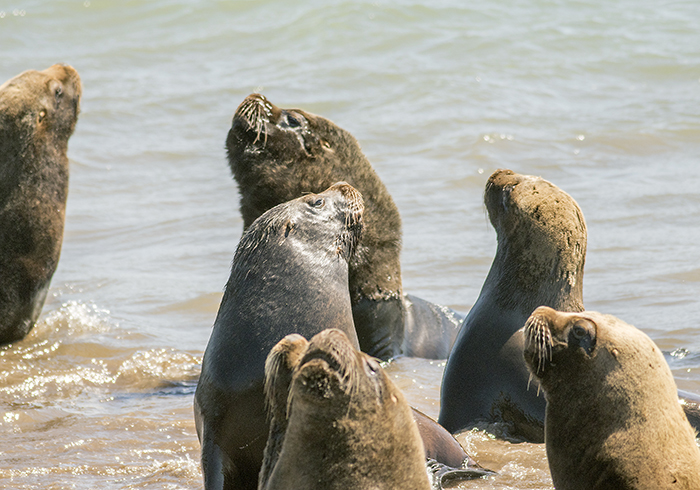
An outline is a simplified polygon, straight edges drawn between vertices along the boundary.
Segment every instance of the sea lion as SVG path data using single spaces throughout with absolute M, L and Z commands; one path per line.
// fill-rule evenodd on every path
M 81 80 L 76 70 L 67 65 L 54 65 L 43 71 L 27 70 L 0 86 L 0 345 L 23 339 L 33 327 L 42 309 L 52 276 L 56 269 L 61 251 L 68 189 L 69 165 L 67 154 L 68 141 L 74 130 L 78 118 L 81 93 Z
M 524 333 L 526 339 L 523 354 L 528 367 L 541 386 L 546 399 L 545 434 L 546 450 L 554 487 L 560 490 L 608 489 L 627 490 L 697 489 L 700 485 L 700 451 L 696 443 L 695 434 L 679 405 L 675 382 L 663 355 L 653 341 L 638 329 L 612 316 L 593 312 L 563 313 L 544 306 L 535 310 L 526 323 Z
M 276 343 L 288 334 L 297 333 L 309 338 L 324 328 L 333 327 L 342 330 L 354 344 L 358 345 L 353 323 L 348 286 L 348 260 L 353 254 L 362 229 L 363 207 L 361 195 L 347 183 L 338 183 L 319 194 L 310 194 L 272 208 L 255 221 L 242 236 L 234 257 L 231 272 L 203 359 L 201 374 L 195 395 L 195 418 L 201 447 L 205 489 L 256 489 L 268 431 L 264 400 L 264 365 L 267 354 Z
M 583 214 L 574 199 L 554 185 L 538 177 L 517 174 L 509 170 L 498 170 L 491 175 L 486 185 L 484 200 L 491 222 L 497 233 L 497 249 L 495 257 L 478 299 L 466 318 L 447 362 L 442 383 L 439 423 L 453 433 L 481 422 L 496 423 L 501 436 L 542 443 L 545 402 L 534 386 L 528 389 L 529 372 L 522 358 L 523 338 L 521 328 L 536 306 L 546 305 L 565 311 L 583 311 L 582 286 L 587 234 Z
M 325 118 L 297 109 L 281 109 L 259 94 L 251 94 L 240 104 L 235 113 L 226 143 L 229 164 L 240 191 L 240 207 L 245 229 L 265 211 L 278 204 L 310 192 L 318 192 L 338 180 L 347 181 L 361 192 L 365 201 L 365 227 L 357 252 L 350 260 L 349 284 L 355 325 L 362 351 L 384 360 L 401 354 L 429 358 L 446 358 L 454 341 L 462 317 L 447 308 L 437 306 L 419 298 L 405 296 L 402 289 L 400 261 L 401 241 L 401 219 L 393 199 L 361 150 L 357 140 L 349 133 Z
M 316 334 L 309 343 L 299 335 L 288 336 L 272 349 L 266 363 L 266 391 L 271 417 L 270 435 L 265 451 L 265 461 L 260 475 L 259 490 L 298 489 L 431 489 L 426 468 L 425 453 L 414 412 L 375 359 L 357 350 L 341 330 L 329 329 Z M 489 474 L 483 471 L 470 473 L 471 478 Z M 436 480 L 436 487 L 441 488 L 441 480 Z

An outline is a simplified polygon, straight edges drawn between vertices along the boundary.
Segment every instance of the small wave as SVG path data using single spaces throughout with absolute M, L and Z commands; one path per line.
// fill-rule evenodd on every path
M 44 318 L 25 340 L 0 348 L 0 356 L 3 360 L 3 369 L 0 373 L 0 402 L 12 405 L 35 404 L 42 405 L 54 403 L 58 400 L 69 400 L 86 391 L 99 392 L 108 396 L 117 391 L 139 391 L 167 387 L 181 387 L 170 391 L 174 393 L 189 392 L 199 376 L 201 357 L 171 348 L 159 348 L 143 349 L 143 343 L 136 344 L 124 339 L 125 333 L 112 318 L 109 311 L 95 305 L 72 301 L 63 304 Z
M 51 312 L 42 320 L 37 325 L 32 333 L 34 336 L 55 335 L 65 336 L 67 334 L 72 336 L 85 333 L 107 333 L 110 329 L 110 311 L 98 307 L 94 304 L 87 304 L 76 301 L 70 301 L 62 304 L 60 308 Z
M 201 365 L 201 358 L 190 354 L 172 349 L 152 349 L 147 351 L 138 351 L 122 363 L 118 370 L 119 384 L 134 388 L 150 388 L 176 384 L 183 381 L 192 381 L 198 378 Z

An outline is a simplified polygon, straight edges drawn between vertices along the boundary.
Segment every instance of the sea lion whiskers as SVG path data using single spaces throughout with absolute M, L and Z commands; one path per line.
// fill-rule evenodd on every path
M 270 122 L 270 118 L 272 115 L 272 109 L 270 104 L 264 96 L 260 94 L 252 94 L 244 100 L 236 111 L 236 115 L 246 121 L 250 128 L 257 134 L 253 144 L 257 143 L 260 139 L 261 134 L 264 134 L 263 147 L 267 142 L 267 133 L 265 130 L 265 125 Z
M 529 318 L 525 325 L 525 333 L 528 344 L 534 345 L 538 360 L 536 374 L 543 372 L 545 361 L 552 361 L 552 337 L 547 322 L 540 316 L 535 316 Z

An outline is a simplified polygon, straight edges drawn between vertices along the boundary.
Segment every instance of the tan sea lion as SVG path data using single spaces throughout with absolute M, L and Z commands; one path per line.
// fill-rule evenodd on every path
M 428 358 L 446 358 L 454 341 L 462 317 L 448 309 L 402 293 L 400 258 L 402 230 L 399 212 L 390 194 L 363 153 L 357 141 L 351 134 L 327 119 L 298 109 L 281 109 L 259 94 L 251 94 L 237 108 L 226 142 L 229 163 L 240 192 L 240 207 L 245 229 L 261 214 L 275 205 L 298 197 L 309 192 L 319 192 L 338 180 L 347 181 L 361 192 L 365 201 L 365 227 L 357 252 L 350 261 L 349 282 L 354 320 L 361 348 L 371 355 L 385 360 L 400 354 Z
M 594 312 L 563 313 L 544 306 L 535 310 L 525 325 L 524 359 L 546 397 L 545 438 L 547 455 L 554 486 L 559 490 L 591 490 L 602 489 L 631 490 L 700 489 L 700 453 L 695 438 L 696 434 L 688 422 L 678 401 L 676 386 L 669 368 L 660 350 L 643 332 L 615 317 Z
M 271 350 L 265 365 L 265 388 L 270 417 L 270 429 L 258 486 L 259 490 L 295 486 L 287 481 L 291 473 L 303 473 L 305 480 L 298 483 L 299 488 L 339 488 L 345 485 L 358 488 L 415 488 L 415 474 L 396 476 L 396 470 L 414 472 L 416 465 L 405 458 L 415 458 L 414 449 L 420 445 L 433 488 L 442 488 L 444 482 L 478 478 L 494 474 L 470 458 L 455 439 L 426 415 L 407 406 L 400 392 L 374 359 L 354 348 L 343 333 L 337 330 L 324 330 L 308 342 L 302 336 L 294 334 L 286 337 Z M 308 367 L 309 359 L 325 361 L 314 377 L 315 388 L 307 393 L 308 378 L 299 373 Z M 295 403 L 293 382 L 301 383 L 302 399 L 308 401 Z M 292 439 L 285 441 L 289 424 L 305 424 L 310 419 L 313 423 L 301 430 L 297 425 L 291 429 Z M 299 457 L 306 447 L 318 448 L 320 453 Z M 276 482 L 268 483 L 274 472 L 277 476 Z M 314 437 L 322 439 L 318 444 L 312 441 Z M 302 440 L 305 448 L 296 447 Z M 303 415 L 295 414 L 295 410 L 301 410 Z M 421 474 L 425 474 L 426 468 L 424 463 Z M 414 424 L 406 419 L 413 416 Z M 338 480 L 337 468 L 342 470 Z
M 317 334 L 308 343 L 298 336 L 283 341 L 290 354 L 278 347 L 272 350 L 266 365 L 273 367 L 288 365 L 290 357 L 299 357 L 300 348 L 305 347 L 305 351 L 294 367 L 289 386 L 289 397 L 281 398 L 271 389 L 280 383 L 275 376 L 281 369 L 267 369 L 266 383 L 273 420 L 286 409 L 286 426 L 282 442 L 271 438 L 266 449 L 264 470 L 261 474 L 259 490 L 364 490 L 377 489 L 430 490 L 431 486 L 426 469 L 423 444 L 411 410 L 402 393 L 394 385 L 375 359 L 357 350 L 340 330 L 330 329 Z M 287 383 L 288 377 L 284 376 L 283 384 Z
M 23 339 L 33 327 L 42 309 L 53 274 L 57 266 L 61 249 L 68 189 L 69 163 L 67 155 L 67 145 L 77 122 L 81 92 L 80 78 L 76 70 L 67 65 L 54 65 L 43 71 L 26 71 L 0 85 L 0 345 Z
M 490 270 L 477 301 L 465 320 L 446 365 L 441 391 L 440 424 L 453 433 L 482 422 L 499 424 L 498 435 L 542 443 L 545 402 L 534 387 L 528 389 L 529 372 L 522 358 L 523 338 L 521 328 L 534 309 L 543 304 L 567 311 L 583 311 L 582 287 L 587 235 L 583 214 L 574 199 L 553 184 L 538 177 L 517 174 L 509 170 L 498 170 L 488 178 L 484 198 L 490 220 L 497 233 L 497 251 Z

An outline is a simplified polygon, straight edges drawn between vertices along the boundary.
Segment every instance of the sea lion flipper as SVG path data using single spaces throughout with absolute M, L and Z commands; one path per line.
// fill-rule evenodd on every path
M 480 478 L 497 474 L 496 472 L 483 468 L 471 468 L 459 469 L 448 466 L 431 459 L 426 462 L 428 474 L 431 481 L 432 488 L 435 490 L 443 490 L 445 483 Z
M 458 333 L 465 315 L 442 305 L 435 304 L 410 294 L 404 294 L 402 300 L 405 313 L 403 342 L 402 349 L 403 354 L 410 357 L 420 357 L 430 359 L 438 359 L 447 357 Z
M 201 444 L 201 457 L 203 472 L 204 486 L 208 490 L 224 489 L 224 479 L 222 455 L 221 449 L 214 442 L 211 438 L 203 437 Z

